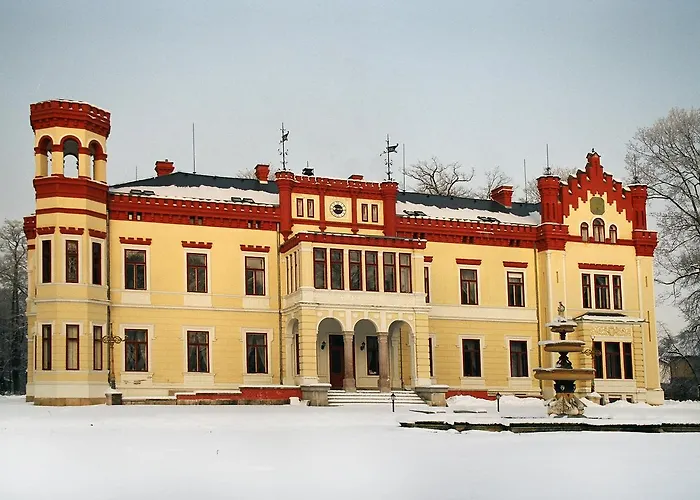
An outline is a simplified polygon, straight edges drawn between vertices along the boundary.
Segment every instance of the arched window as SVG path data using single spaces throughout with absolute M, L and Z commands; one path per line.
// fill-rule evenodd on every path
M 605 226 L 603 220 L 597 217 L 593 222 L 593 238 L 595 242 L 605 242 Z
M 611 225 L 609 229 L 609 231 L 610 243 L 617 243 L 617 229 L 615 225 Z
M 106 181 L 102 178 L 105 174 L 103 167 L 101 172 L 98 168 L 97 163 L 98 160 L 104 160 L 105 156 L 101 145 L 97 141 L 93 140 L 88 146 L 90 157 L 90 173 L 93 180 Z
M 78 177 L 79 173 L 79 152 L 80 144 L 75 140 L 71 138 L 62 140 L 62 146 L 64 159 L 63 172 L 64 176 L 69 177 Z
M 583 242 L 587 242 L 589 239 L 589 227 L 587 223 L 583 222 L 581 225 L 580 230 L 581 237 Z

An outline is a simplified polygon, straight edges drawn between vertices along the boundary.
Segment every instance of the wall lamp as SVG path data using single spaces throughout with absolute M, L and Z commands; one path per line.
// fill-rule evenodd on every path
M 326 344 L 326 342 L 324 341 L 322 341 L 320 346 L 322 351 L 323 349 L 324 351 Z
M 365 342 L 362 342 L 360 346 L 360 351 L 364 351 L 365 347 Z

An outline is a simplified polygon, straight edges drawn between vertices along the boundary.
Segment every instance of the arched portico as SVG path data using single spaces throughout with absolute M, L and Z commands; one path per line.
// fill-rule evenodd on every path
M 390 324 L 388 329 L 389 369 L 390 384 L 392 389 L 401 389 L 414 386 L 416 377 L 415 368 L 415 350 L 414 333 L 410 324 L 402 320 L 396 320 Z
M 318 325 L 316 344 L 318 377 L 320 382 L 331 384 L 331 387 L 335 389 L 342 389 L 345 376 L 345 352 L 344 331 L 343 326 L 340 321 L 335 318 L 328 317 L 321 320 Z

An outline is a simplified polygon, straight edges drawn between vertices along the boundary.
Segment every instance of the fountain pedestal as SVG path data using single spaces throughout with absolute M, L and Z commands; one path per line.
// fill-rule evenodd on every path
M 560 353 L 554 368 L 534 368 L 534 377 L 539 380 L 550 380 L 554 382 L 555 397 L 547 403 L 549 415 L 572 416 L 583 416 L 585 406 L 575 394 L 577 380 L 593 380 L 595 376 L 595 370 L 586 368 L 575 369 L 568 357 L 569 352 L 583 352 L 585 344 L 583 341 L 567 340 L 566 335 L 574 331 L 577 326 L 575 322 L 567 320 L 563 317 L 564 307 L 560 304 L 558 320 L 546 325 L 553 333 L 559 334 L 560 340 L 550 340 L 539 342 L 546 352 Z

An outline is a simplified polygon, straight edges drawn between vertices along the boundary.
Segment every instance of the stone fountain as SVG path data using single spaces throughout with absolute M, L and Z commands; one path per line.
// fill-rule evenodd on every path
M 575 330 L 577 325 L 574 321 L 568 320 L 564 316 L 565 308 L 560 301 L 558 309 L 558 317 L 556 321 L 545 325 L 554 333 L 559 335 L 559 340 L 546 340 L 539 343 L 543 347 L 545 352 L 560 353 L 554 368 L 534 368 L 534 377 L 539 380 L 550 380 L 554 381 L 555 397 L 547 402 L 548 414 L 563 416 L 583 416 L 585 406 L 575 394 L 577 380 L 593 380 L 595 376 L 595 370 L 591 368 L 574 368 L 568 357 L 569 352 L 584 352 L 585 342 L 576 340 L 567 340 L 565 336 Z

